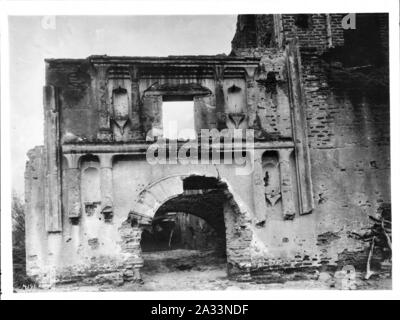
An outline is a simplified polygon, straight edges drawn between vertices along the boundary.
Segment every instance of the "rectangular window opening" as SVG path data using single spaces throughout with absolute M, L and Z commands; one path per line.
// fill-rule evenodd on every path
M 163 101 L 162 108 L 163 132 L 164 139 L 179 140 L 192 140 L 196 138 L 196 135 L 194 123 L 194 101 Z

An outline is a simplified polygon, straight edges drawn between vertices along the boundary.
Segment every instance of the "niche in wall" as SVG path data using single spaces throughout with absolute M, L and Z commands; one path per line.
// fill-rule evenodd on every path
M 81 195 L 83 211 L 86 216 L 92 216 L 99 212 L 100 212 L 101 197 L 100 188 L 100 181 L 99 162 L 96 157 L 88 157 L 82 161 L 81 166 Z
M 124 130 L 127 123 L 129 119 L 129 102 L 127 90 L 123 88 L 119 87 L 119 88 L 113 90 L 112 96 L 113 116 L 114 121 L 116 125 L 119 132 L 114 131 L 114 135 L 118 136 L 118 132 L 122 137 L 124 134 Z
M 112 134 L 115 141 L 127 141 L 131 139 L 133 134 L 132 127 L 133 120 L 132 117 L 132 81 L 130 72 L 127 68 L 117 67 L 113 67 L 108 70 L 107 77 L 107 92 L 108 96 L 107 103 L 108 106 L 107 111 L 110 115 L 110 119 L 109 123 Z
M 280 177 L 279 164 L 279 157 L 278 152 L 274 151 L 266 151 L 262 156 L 262 165 L 264 184 L 264 189 L 265 199 L 268 206 L 275 206 L 278 201 L 281 197 Z

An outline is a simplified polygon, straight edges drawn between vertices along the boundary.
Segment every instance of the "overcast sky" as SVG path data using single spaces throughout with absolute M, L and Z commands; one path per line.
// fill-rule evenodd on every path
M 13 189 L 22 196 L 24 189 L 24 174 L 27 151 L 34 146 L 43 144 L 43 123 L 42 88 L 44 84 L 44 58 L 84 58 L 93 54 L 140 56 L 191 55 L 230 53 L 230 43 L 234 35 L 236 24 L 236 16 L 119 16 L 99 17 L 80 16 L 36 17 L 10 17 L 9 23 L 10 41 L 10 67 L 11 137 L 12 141 L 11 146 Z

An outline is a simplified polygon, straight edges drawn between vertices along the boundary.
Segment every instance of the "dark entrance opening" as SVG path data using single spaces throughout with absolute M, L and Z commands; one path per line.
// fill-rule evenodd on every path
M 185 277 L 191 277 L 191 271 L 195 275 L 200 272 L 207 271 L 207 273 L 217 272 L 218 275 L 226 276 L 226 232 L 224 218 L 224 204 L 226 200 L 223 191 L 219 186 L 217 179 L 197 176 L 187 177 L 183 182 L 184 192 L 162 204 L 154 216 L 151 224 L 142 229 L 141 247 L 144 265 L 141 271 L 143 277 L 165 274 L 167 279 L 169 275 L 185 271 Z

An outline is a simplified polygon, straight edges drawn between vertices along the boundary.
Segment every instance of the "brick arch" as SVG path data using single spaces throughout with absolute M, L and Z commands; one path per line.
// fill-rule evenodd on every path
M 175 175 L 162 178 L 147 185 L 139 194 L 129 214 L 127 219 L 122 225 L 120 229 L 122 241 L 122 252 L 126 255 L 127 259 L 132 265 L 127 267 L 135 271 L 133 272 L 138 278 L 140 273 L 139 271 L 143 264 L 141 257 L 140 239 L 143 227 L 151 224 L 153 218 L 157 211 L 165 204 L 185 195 L 183 183 L 186 178 L 194 176 L 208 178 L 216 178 L 223 197 L 223 219 L 225 224 L 227 264 L 227 269 L 228 275 L 235 278 L 248 279 L 250 275 L 254 238 L 251 214 L 249 209 L 226 181 L 216 176 L 199 174 L 200 175 Z M 188 213 L 196 213 L 195 209 Z M 205 218 L 199 212 L 198 216 Z
M 135 216 L 139 224 L 149 224 L 157 211 L 161 206 L 164 203 L 171 199 L 183 194 L 183 181 L 188 175 L 174 175 L 172 176 L 164 177 L 149 184 L 141 191 L 132 207 L 131 215 Z
M 162 178 L 148 184 L 139 194 L 134 204 L 133 203 L 131 214 L 138 217 L 138 222 L 145 224 L 150 222 L 159 208 L 168 201 L 184 194 L 183 181 L 187 178 L 195 176 L 207 178 L 214 178 L 218 179 L 221 189 L 231 205 L 235 208 L 235 213 L 243 216 L 247 221 L 251 220 L 250 212 L 238 195 L 233 190 L 231 186 L 225 180 L 213 175 L 195 174 L 180 174 L 178 175 L 173 175 Z

